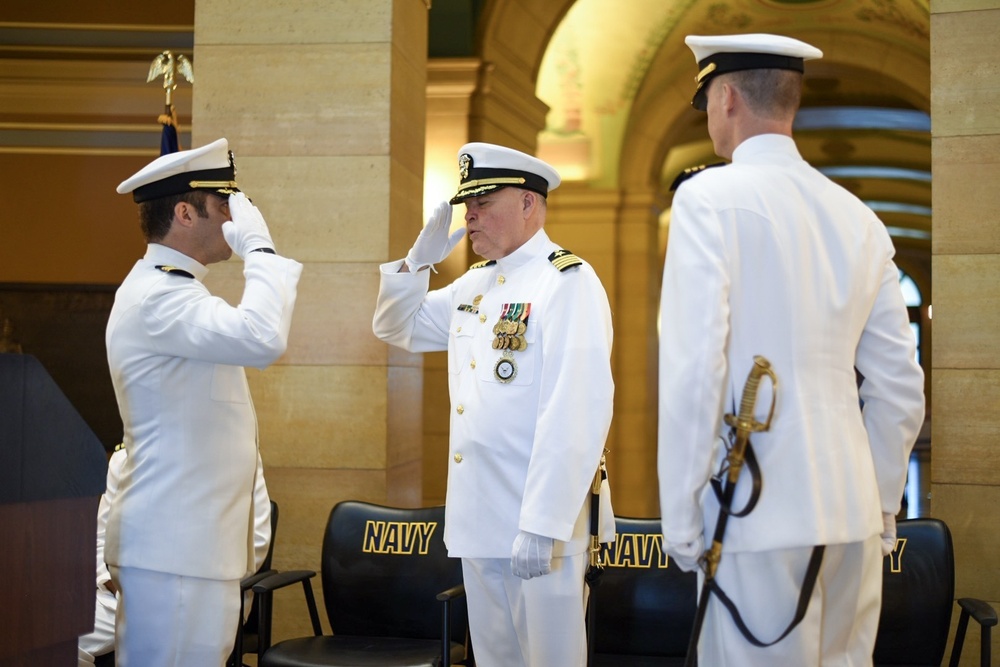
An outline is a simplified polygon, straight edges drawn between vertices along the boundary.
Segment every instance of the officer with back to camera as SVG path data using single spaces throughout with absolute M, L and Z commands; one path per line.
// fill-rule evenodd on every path
M 739 630 L 724 606 L 713 596 L 708 605 L 698 653 L 701 666 L 870 665 L 880 610 L 882 557 L 892 549 L 910 452 L 924 417 L 923 374 L 915 359 L 915 343 L 899 286 L 893 245 L 884 225 L 864 203 L 802 160 L 792 136 L 792 123 L 800 102 L 804 62 L 823 55 L 814 46 L 780 35 L 688 36 L 699 70 L 693 105 L 708 115 L 708 130 L 716 153 L 732 163 L 700 172 L 680 184 L 674 196 L 662 288 L 660 356 L 659 485 L 665 546 L 673 562 L 688 570 L 696 568 L 719 515 L 719 504 L 708 483 L 725 455 L 723 413 L 735 413 L 756 354 L 769 360 L 776 377 L 776 407 L 770 430 L 751 436 L 763 481 L 758 504 L 746 517 L 729 517 L 715 580 L 735 604 L 751 633 L 764 644 L 780 636 L 793 617 L 801 590 L 807 590 L 807 614 L 786 638 L 769 647 L 754 646 Z M 802 584 L 814 548 L 825 546 L 813 589 Z M 741 509 L 749 495 L 750 474 L 741 475 L 734 509 Z M 770 397 L 766 388 L 760 393 L 758 421 L 764 422 Z M 859 390 L 855 369 L 864 377 Z

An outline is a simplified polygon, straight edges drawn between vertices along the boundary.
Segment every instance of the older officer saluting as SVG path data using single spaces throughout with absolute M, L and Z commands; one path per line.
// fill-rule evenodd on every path
M 253 497 L 258 465 L 256 419 L 243 366 L 265 368 L 285 352 L 302 265 L 277 254 L 262 214 L 237 188 L 234 162 L 225 138 L 205 146 L 160 157 L 121 184 L 117 192 L 133 194 L 148 249 L 117 291 L 106 334 L 110 370 L 124 426 L 124 445 L 128 454 L 108 519 L 105 558 L 121 596 L 116 625 L 116 661 L 120 667 L 220 667 L 230 651 L 239 622 L 240 578 L 254 568 Z M 212 295 L 202 283 L 210 264 L 228 259 L 234 252 L 244 260 L 245 287 L 239 304 L 235 307 Z
M 680 567 L 694 570 L 719 513 L 719 504 L 707 483 L 725 455 L 723 413 L 734 413 L 755 355 L 769 359 L 776 377 L 776 408 L 770 429 L 751 438 L 763 479 L 758 505 L 745 518 L 730 517 L 715 580 L 735 604 L 751 633 L 764 644 L 779 638 L 794 616 L 801 589 L 808 606 L 804 619 L 782 640 L 769 647 L 756 647 L 742 634 L 719 599 L 710 599 L 698 653 L 700 665 L 775 666 L 870 665 L 880 608 L 882 555 L 892 548 L 910 452 L 924 415 L 923 379 L 898 282 L 892 243 L 884 225 L 866 205 L 803 161 L 792 138 L 792 123 L 800 102 L 804 61 L 821 57 L 820 50 L 787 36 L 759 35 L 688 36 L 699 70 L 693 106 L 708 113 L 708 129 L 716 153 L 732 164 L 699 172 L 678 187 L 673 203 L 661 301 L 659 472 L 662 523 L 667 552 Z M 826 547 L 811 591 L 804 575 L 814 549 Z M 749 497 L 749 475 L 743 474 L 736 489 L 738 511 Z M 760 422 L 771 398 L 762 392 Z M 865 378 L 859 390 L 855 369 Z
M 586 501 L 611 423 L 613 390 L 610 362 L 612 327 L 607 295 L 591 266 L 549 240 L 543 229 L 547 193 L 561 182 L 554 168 L 536 158 L 502 146 L 472 142 L 459 150 L 460 188 L 450 204 L 466 203 L 466 227 L 474 251 L 485 259 L 447 287 L 428 293 L 430 267 L 446 258 L 466 230 L 449 235 L 451 208 L 446 202 L 438 206 L 405 259 L 384 264 L 373 327 L 378 338 L 413 352 L 448 350 L 451 415 L 445 539 L 450 556 L 462 558 L 476 662 L 483 667 L 543 667 L 584 665 L 585 656 L 583 592 L 588 530 Z

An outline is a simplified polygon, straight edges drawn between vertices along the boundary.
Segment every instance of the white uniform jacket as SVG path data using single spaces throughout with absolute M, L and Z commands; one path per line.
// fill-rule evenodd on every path
M 201 281 L 209 269 L 189 257 L 159 244 L 150 244 L 145 257 L 136 264 L 117 292 L 106 335 L 111 374 L 124 427 L 124 444 L 128 452 L 117 499 L 109 515 L 105 556 L 108 564 L 220 580 L 239 579 L 252 569 L 255 561 L 253 499 L 258 458 L 256 447 L 256 421 L 243 366 L 265 367 L 280 357 L 286 347 L 301 265 L 291 259 L 259 252 L 249 253 L 244 263 L 245 288 L 240 304 L 234 307 L 211 295 Z M 157 267 L 176 267 L 191 276 Z
M 107 583 L 112 580 L 104 557 L 106 526 L 111 507 L 117 494 L 121 472 L 127 457 L 127 450 L 123 448 L 116 450 L 109 459 L 106 480 L 106 488 L 99 501 L 96 537 L 96 584 L 98 591 L 98 600 L 113 610 L 116 606 L 115 595 L 107 589 Z
M 554 556 L 582 553 L 587 547 L 589 490 L 605 444 L 613 411 L 613 382 L 610 363 L 612 327 L 607 295 L 591 266 L 585 263 L 560 272 L 548 257 L 560 249 L 541 230 L 519 249 L 499 261 L 472 269 L 445 288 L 428 293 L 429 271 L 398 273 L 400 261 L 383 265 L 373 330 L 380 339 L 413 352 L 447 350 L 451 405 L 449 466 L 447 490 L 445 540 L 451 556 L 470 558 L 509 558 L 518 529 L 555 538 Z M 528 348 L 512 352 L 517 374 L 507 383 L 500 382 L 494 368 L 504 352 L 493 348 L 494 327 L 510 304 L 531 304 L 524 336 Z
M 663 530 L 668 544 L 692 542 L 698 534 L 712 535 L 719 508 L 714 494 L 706 484 L 722 460 L 723 413 L 736 413 L 754 354 L 770 359 L 778 380 L 776 410 L 770 431 L 750 437 L 762 470 L 763 487 L 759 503 L 748 517 L 729 520 L 724 541 L 726 551 L 755 551 L 860 541 L 882 531 L 881 512 L 898 513 L 910 454 L 924 415 L 923 374 L 915 359 L 915 343 L 898 283 L 892 243 L 883 223 L 861 201 L 805 163 L 789 136 L 763 135 L 746 140 L 734 152 L 732 164 L 700 173 L 679 186 L 674 198 L 662 289 L 660 363 L 659 479 Z M 757 403 L 757 419 L 764 420 L 771 398 L 770 383 L 764 378 Z M 736 509 L 746 497 L 750 478 L 745 469 L 737 489 Z M 854 367 L 866 378 L 858 392 Z

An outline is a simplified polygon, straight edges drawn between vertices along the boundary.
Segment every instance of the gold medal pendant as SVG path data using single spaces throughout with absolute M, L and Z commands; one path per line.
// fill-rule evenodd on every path
M 496 363 L 494 367 L 494 374 L 497 380 L 502 383 L 509 383 L 517 376 L 517 365 L 513 357 L 513 353 L 507 349 L 501 358 Z

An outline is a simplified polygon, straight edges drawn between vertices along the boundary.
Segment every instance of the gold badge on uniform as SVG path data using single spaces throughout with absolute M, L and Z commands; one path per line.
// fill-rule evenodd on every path
M 496 363 L 494 367 L 494 373 L 496 378 L 502 383 L 507 383 L 513 380 L 517 374 L 517 368 L 516 363 L 513 358 L 513 353 L 507 349 L 501 358 Z M 505 355 L 510 355 L 509 357 Z
M 513 355 L 515 351 L 524 351 L 528 345 L 524 335 L 527 329 L 531 303 L 511 303 L 502 305 L 500 316 L 493 329 L 494 337 L 492 344 L 493 349 L 502 350 L 502 356 L 496 363 L 494 367 L 494 374 L 497 380 L 503 383 L 509 382 L 515 378 L 517 373 L 517 365 Z

